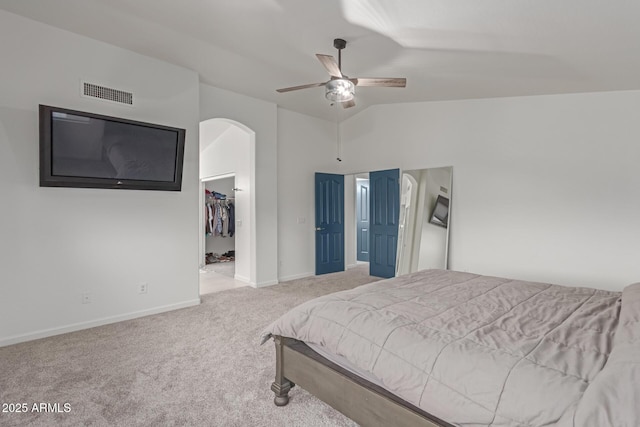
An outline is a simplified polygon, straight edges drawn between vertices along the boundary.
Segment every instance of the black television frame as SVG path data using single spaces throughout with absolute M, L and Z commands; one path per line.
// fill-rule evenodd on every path
M 97 188 L 106 189 L 151 190 L 166 191 L 181 191 L 185 140 L 186 130 L 178 128 L 92 113 L 39 104 L 40 159 L 40 187 L 49 187 Z M 53 175 L 52 152 L 52 114 L 57 112 L 121 123 L 134 126 L 139 126 L 175 132 L 177 140 L 174 181 L 159 181 L 124 179 L 93 177 L 85 177 Z

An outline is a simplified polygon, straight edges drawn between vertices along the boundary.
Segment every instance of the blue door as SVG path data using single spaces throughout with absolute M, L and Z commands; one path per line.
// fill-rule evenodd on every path
M 396 253 L 397 249 L 400 192 L 399 183 L 399 169 L 379 171 L 370 173 L 370 263 L 370 275 L 379 277 L 388 278 L 395 276 Z
M 344 258 L 344 175 L 315 173 L 315 227 L 316 257 L 316 275 L 330 273 L 344 270 L 345 263 Z
M 359 261 L 369 261 L 369 230 L 370 226 L 369 221 L 369 210 L 370 206 L 369 187 L 369 180 L 357 178 L 356 181 L 356 247 L 357 253 L 355 258 Z

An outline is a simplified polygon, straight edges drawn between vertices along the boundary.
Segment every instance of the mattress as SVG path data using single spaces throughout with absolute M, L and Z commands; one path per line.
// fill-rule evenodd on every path
M 324 347 L 311 343 L 304 343 L 321 356 L 353 374 L 374 384 L 380 387 L 385 388 L 383 383 L 375 376 L 369 372 L 358 367 L 349 362 L 348 360 L 341 356 L 327 351 Z
M 294 338 L 346 360 L 351 368 L 408 402 L 440 418 L 457 425 L 530 426 L 637 426 L 639 417 L 634 403 L 640 401 L 639 340 L 640 284 L 628 286 L 622 293 L 585 288 L 562 286 L 440 270 L 424 271 L 370 284 L 318 298 L 298 306 L 277 320 L 264 331 L 263 341 L 274 334 Z

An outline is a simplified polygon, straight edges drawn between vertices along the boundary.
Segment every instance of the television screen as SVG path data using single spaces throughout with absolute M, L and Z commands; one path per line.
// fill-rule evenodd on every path
M 104 188 L 181 191 L 181 186 L 185 135 L 185 130 L 176 128 L 48 106 L 40 105 L 40 186 Z
M 441 195 L 437 197 L 436 203 L 430 220 L 430 223 L 437 225 L 442 226 L 446 228 L 448 225 L 449 203 L 449 199 Z

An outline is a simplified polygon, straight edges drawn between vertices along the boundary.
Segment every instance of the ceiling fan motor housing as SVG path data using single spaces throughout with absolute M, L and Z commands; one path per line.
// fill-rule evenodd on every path
M 325 88 L 325 97 L 329 100 L 333 102 L 344 102 L 352 100 L 354 98 L 355 90 L 355 85 L 350 80 L 344 79 L 333 79 L 326 83 Z

